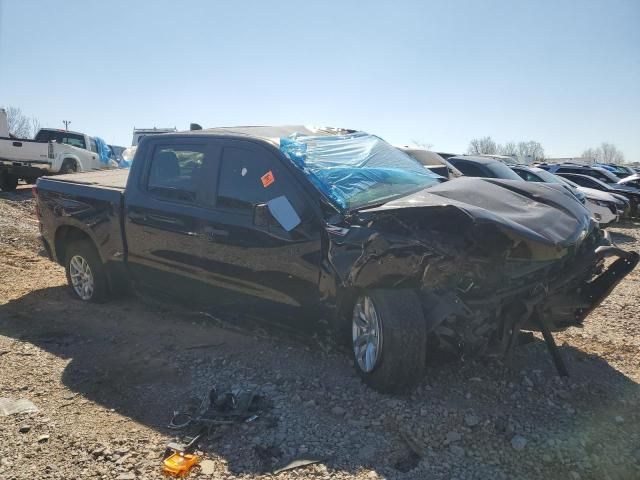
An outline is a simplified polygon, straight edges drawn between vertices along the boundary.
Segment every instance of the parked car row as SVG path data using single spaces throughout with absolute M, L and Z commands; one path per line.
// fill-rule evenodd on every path
M 447 160 L 441 158 L 436 162 L 437 153 L 414 149 L 403 149 L 418 160 L 427 168 L 449 178 L 454 177 L 447 174 L 447 169 L 456 169 L 458 175 L 487 178 L 499 178 L 509 180 L 521 180 L 531 182 L 546 183 L 549 187 L 564 189 L 587 208 L 602 228 L 623 218 L 632 216 L 637 217 L 640 200 L 640 175 L 634 174 L 622 179 L 618 178 L 610 171 L 597 166 L 593 167 L 570 164 L 553 165 L 543 164 L 532 166 L 504 163 L 504 159 L 493 156 L 475 156 L 471 155 L 449 156 Z M 437 162 L 450 167 L 434 166 Z
M 39 178 L 34 191 L 44 246 L 52 258 L 65 267 L 71 293 L 86 302 L 105 302 L 118 288 L 145 289 L 182 301 L 199 310 L 247 312 L 296 327 L 316 326 L 324 318 L 340 339 L 350 343 L 355 369 L 366 384 L 383 392 L 406 390 L 421 380 L 430 351 L 443 348 L 460 354 L 510 354 L 519 343 L 521 329 L 542 331 L 559 371 L 565 372 L 551 333 L 581 325 L 587 316 L 638 263 L 639 254 L 615 247 L 582 202 L 591 197 L 570 182 L 546 181 L 542 170 L 521 171 L 484 157 L 453 156 L 447 159 L 417 150 L 396 148 L 368 133 L 348 129 L 283 126 L 275 127 L 230 127 L 141 137 L 130 169 Z M 523 181 L 528 172 L 541 180 Z

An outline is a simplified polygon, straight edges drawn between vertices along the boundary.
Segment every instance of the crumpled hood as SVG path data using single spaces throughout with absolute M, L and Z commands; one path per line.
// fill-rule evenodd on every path
M 366 210 L 366 212 L 379 212 L 399 209 L 433 207 L 455 207 L 465 213 L 477 224 L 485 223 L 496 224 L 503 230 L 512 232 L 518 237 L 552 247 L 561 248 L 580 243 L 595 227 L 595 222 L 591 220 L 589 212 L 570 194 L 562 189 L 553 188 L 545 184 L 520 181 L 486 178 L 461 177 L 387 203 L 379 207 Z

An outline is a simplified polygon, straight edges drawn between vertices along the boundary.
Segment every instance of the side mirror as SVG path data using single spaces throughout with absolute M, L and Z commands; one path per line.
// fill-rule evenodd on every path
M 253 216 L 253 222 L 255 226 L 268 227 L 273 221 L 273 217 L 270 212 L 267 204 L 259 204 L 254 207 Z
M 254 207 L 253 221 L 255 226 L 269 227 L 278 225 L 286 231 L 289 232 L 301 223 L 301 219 L 289 201 L 285 196 L 281 196 L 275 198 L 264 204 L 259 204 Z
M 196 123 L 191 123 L 190 126 L 190 131 L 202 130 L 202 126 Z

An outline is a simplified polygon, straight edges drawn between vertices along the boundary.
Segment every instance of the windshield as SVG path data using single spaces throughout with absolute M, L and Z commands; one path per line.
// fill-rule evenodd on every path
M 320 136 L 308 136 L 296 134 L 280 139 L 280 150 L 299 168 L 303 171 L 314 185 L 319 190 L 335 205 L 341 210 L 348 210 L 385 202 L 395 198 L 409 194 L 439 183 L 442 178 L 426 169 L 412 157 L 390 145 L 378 137 L 361 132 L 351 134 Z
M 522 181 L 524 180 L 510 168 L 504 164 L 500 162 L 492 162 L 487 164 L 487 167 L 497 178 Z

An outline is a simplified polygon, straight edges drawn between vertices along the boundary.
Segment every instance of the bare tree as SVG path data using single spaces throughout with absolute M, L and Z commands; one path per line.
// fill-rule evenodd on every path
M 602 159 L 603 163 L 623 164 L 625 160 L 624 154 L 620 151 L 612 144 L 604 142 L 602 143 L 600 148 L 602 152 Z
M 590 158 L 599 163 L 605 163 L 622 164 L 625 160 L 624 155 L 615 145 L 605 142 L 603 142 L 599 148 L 589 148 L 582 153 L 582 157 Z
M 535 141 L 528 141 L 526 142 L 519 142 L 517 146 L 517 154 L 519 159 L 527 163 L 535 161 L 540 161 L 544 159 L 544 150 L 542 146 L 539 142 Z
M 29 118 L 23 114 L 20 108 L 10 106 L 6 108 L 8 129 L 10 134 L 19 138 L 27 138 L 31 132 Z
M 516 156 L 518 155 L 518 151 L 517 146 L 515 142 L 509 142 L 507 143 L 498 147 L 499 152 L 501 155 Z
M 22 113 L 21 108 L 10 106 L 6 108 L 8 128 L 10 134 L 18 138 L 29 138 L 33 137 L 40 127 L 40 121 L 35 117 L 28 117 Z
M 600 154 L 597 148 L 590 148 L 583 151 L 583 152 L 581 156 L 585 158 L 588 158 L 592 160 L 597 161 L 597 159 L 600 155 Z
M 498 154 L 498 147 L 494 140 L 489 136 L 486 137 L 473 139 L 469 142 L 468 153 L 471 154 L 480 155 L 484 154 L 493 155 Z
M 39 119 L 35 117 L 31 117 L 31 137 L 35 137 L 39 130 L 42 128 L 41 123 Z

